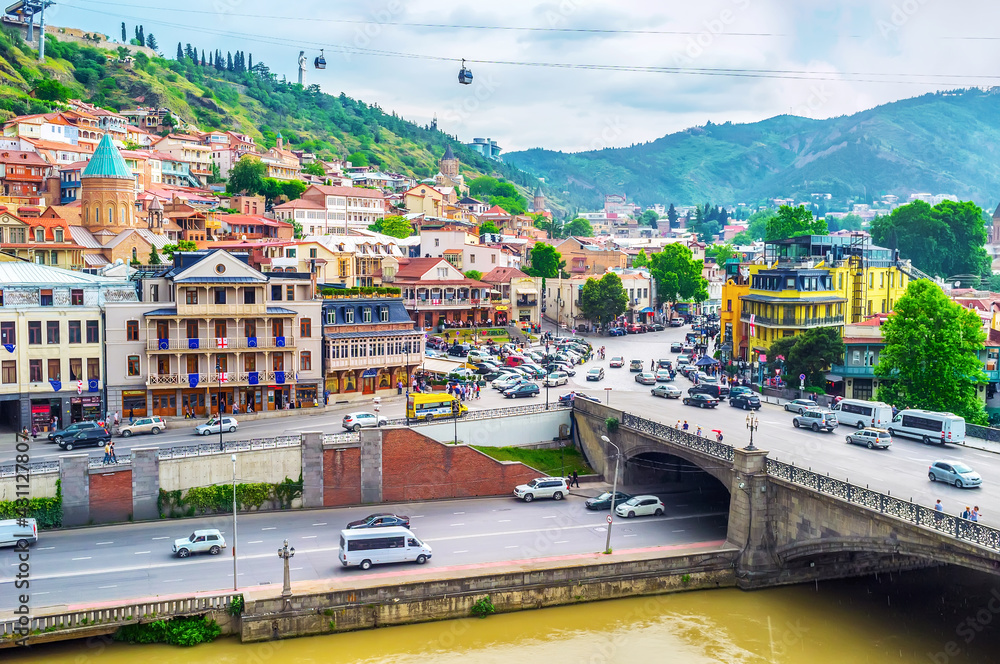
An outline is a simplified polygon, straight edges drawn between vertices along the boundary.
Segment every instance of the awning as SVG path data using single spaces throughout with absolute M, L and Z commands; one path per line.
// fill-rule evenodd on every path
M 654 309 L 650 307 L 646 307 L 639 311 L 639 313 L 647 314 L 650 313 L 655 313 Z
M 827 373 L 825 377 L 827 381 L 835 382 L 839 382 L 843 381 L 843 377 L 839 375 L 831 373 Z
M 526 288 L 516 287 L 513 291 L 517 294 L 523 294 L 538 295 L 538 290 L 535 288 Z
M 422 364 L 422 369 L 428 372 L 438 374 L 448 374 L 467 365 L 465 361 L 456 361 L 437 358 L 427 358 Z
M 374 368 L 366 368 L 363 373 L 362 378 L 374 378 L 378 376 L 378 370 Z

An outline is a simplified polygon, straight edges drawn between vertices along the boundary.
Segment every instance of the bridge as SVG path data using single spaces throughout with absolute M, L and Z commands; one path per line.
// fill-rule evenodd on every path
M 715 481 L 730 493 L 728 542 L 742 550 L 737 563 L 737 584 L 744 589 L 946 564 L 958 565 L 1000 575 L 1000 530 L 979 523 L 968 521 L 866 486 L 861 486 L 769 458 L 767 451 L 741 449 L 598 403 L 578 399 L 573 408 L 578 439 L 591 465 L 610 482 L 615 470 L 615 450 L 601 439 L 607 435 L 621 450 L 623 464 L 618 483 L 633 484 L 668 481 L 674 469 L 685 466 L 703 472 L 701 481 L 711 486 Z M 609 417 L 618 420 L 618 430 L 609 433 L 607 423 Z

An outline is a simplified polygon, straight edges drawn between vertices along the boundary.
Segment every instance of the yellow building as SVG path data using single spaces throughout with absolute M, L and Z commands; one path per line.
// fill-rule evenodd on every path
M 860 322 L 878 313 L 888 313 L 904 293 L 912 275 L 919 274 L 905 261 L 898 260 L 891 250 L 869 244 L 867 236 L 805 236 L 767 243 L 763 260 L 760 264 L 733 264 L 723 289 L 720 318 L 723 349 L 735 360 L 753 361 L 777 339 L 796 335 L 810 328 L 834 326 L 842 331 L 846 324 Z

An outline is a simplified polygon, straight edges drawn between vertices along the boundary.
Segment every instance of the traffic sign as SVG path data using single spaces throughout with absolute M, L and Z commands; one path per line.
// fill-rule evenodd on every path
M 800 381 L 804 381 L 806 379 L 806 375 L 801 373 L 799 377 Z
M 610 514 L 606 517 L 607 519 L 607 521 L 610 525 L 612 522 L 612 517 Z

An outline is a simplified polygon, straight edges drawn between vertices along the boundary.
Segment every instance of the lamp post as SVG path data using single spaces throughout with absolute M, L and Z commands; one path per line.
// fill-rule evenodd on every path
M 547 376 L 544 381 L 543 380 L 546 392 L 546 401 L 545 406 L 546 410 L 549 410 L 549 396 L 550 382 Z
M 750 444 L 743 449 L 747 451 L 756 451 L 757 449 L 753 443 L 753 435 L 759 426 L 759 420 L 755 414 L 752 412 L 746 416 L 746 427 L 750 433 Z
M 223 402 L 222 385 L 221 358 L 217 358 L 216 368 L 218 384 L 218 394 L 217 398 L 219 435 L 219 450 L 224 451 L 223 440 Z
M 233 463 L 233 511 L 234 529 L 232 547 L 234 578 L 234 593 L 238 587 L 237 560 L 237 514 L 236 491 L 236 462 L 237 458 L 235 453 L 230 456 Z
M 278 549 L 278 557 L 283 560 L 284 573 L 283 580 L 283 589 L 281 595 L 283 602 L 283 610 L 287 610 L 291 608 L 291 604 L 290 600 L 292 595 L 290 584 L 290 575 L 289 562 L 290 558 L 294 556 L 295 552 L 294 547 L 289 547 L 287 538 L 285 539 L 282 548 Z
M 617 482 L 619 470 L 620 456 L 620 450 L 605 434 L 600 437 L 604 442 L 614 447 L 616 451 L 616 456 L 615 473 L 613 481 L 613 488 L 611 502 L 611 511 L 608 518 L 608 528 L 605 553 L 611 553 L 611 537 L 614 515 L 615 517 L 615 503 L 617 496 Z

